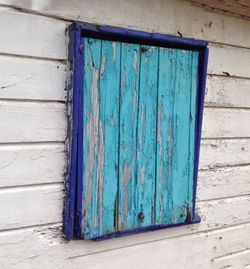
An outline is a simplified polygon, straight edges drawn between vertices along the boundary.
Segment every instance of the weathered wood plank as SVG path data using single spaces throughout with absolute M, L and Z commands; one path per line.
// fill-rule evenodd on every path
M 248 49 L 233 47 L 229 46 L 217 45 L 214 44 L 209 46 L 209 53 L 208 72 L 209 74 L 226 75 L 243 77 L 248 78 L 250 77 L 249 65 L 250 59 L 250 50 Z
M 228 139 L 226 140 L 221 139 L 217 140 L 210 140 L 202 141 L 201 145 L 200 162 L 200 169 L 209 169 L 213 168 L 227 166 L 244 165 L 249 164 L 250 156 L 250 146 L 249 139 L 242 139 L 236 140 L 238 139 L 232 140 Z
M 157 224 L 169 223 L 183 221 L 185 214 L 179 211 L 186 211 L 184 206 L 188 206 L 191 211 L 192 205 L 192 193 L 193 189 L 192 184 L 193 167 L 192 163 L 194 158 L 194 130 L 195 116 L 196 84 L 198 56 L 197 53 L 186 53 L 178 51 L 161 48 L 160 51 L 158 98 L 157 160 L 156 195 L 156 220 Z M 182 219 L 176 216 L 183 215 Z
M 159 48 L 159 62 L 158 95 L 157 128 L 157 140 L 156 159 L 157 157 L 156 166 L 156 180 L 155 223 L 158 224 L 163 224 L 171 223 L 171 218 L 173 213 L 172 180 L 172 157 L 174 153 L 173 126 L 173 113 L 174 97 L 176 73 L 176 50 L 172 50 L 163 48 Z
M 100 180 L 99 184 L 100 191 L 99 195 L 100 203 L 100 235 L 110 233 L 115 231 L 115 222 L 114 217 L 118 199 L 118 176 L 119 140 L 119 111 L 120 79 L 121 42 L 102 41 L 102 60 L 100 74 L 100 119 L 99 123 L 100 133 L 99 141 L 100 145 L 99 151 L 100 157 L 99 163 L 100 167 Z
M 246 138 L 250 137 L 250 125 L 248 124 L 250 116 L 250 110 L 242 109 L 234 109 L 212 108 L 205 108 L 204 113 L 204 121 L 202 133 L 202 138 L 217 138 L 230 137 L 228 138 L 246 137 Z
M 27 144 L 23 145 L 1 145 L 0 148 L 0 187 L 5 187 L 26 185 L 59 182 L 63 182 L 64 175 L 65 157 L 65 149 L 64 144 Z
M 18 57 L 0 56 L 0 98 L 3 99 L 41 100 L 58 101 L 65 101 L 65 91 L 66 67 L 64 64 L 47 61 L 20 58 Z
M 171 169 L 173 209 L 172 222 L 175 223 L 183 222 L 189 216 L 187 215 L 192 209 L 192 198 L 188 196 L 191 194 L 193 189 L 190 180 L 193 181 L 193 173 L 194 147 L 194 123 L 195 119 L 194 115 L 196 92 L 196 79 L 197 69 L 194 67 L 197 66 L 197 54 L 194 54 L 194 63 L 191 52 L 183 51 L 177 51 L 175 90 L 172 124 L 173 128 L 169 138 L 174 140 L 174 145 Z M 190 69 L 194 71 L 190 77 Z
M 85 238 L 91 238 L 114 232 L 114 213 L 116 204 L 118 181 L 118 150 L 119 98 L 120 72 L 120 43 L 87 38 L 85 40 L 85 56 L 84 107 L 84 163 L 85 167 L 84 172 L 83 216 L 83 229 Z
M 139 104 L 137 150 L 138 150 L 137 157 L 138 161 L 137 176 L 137 186 L 138 204 L 137 213 L 143 213 L 145 218 L 143 219 L 138 218 L 138 227 L 143 227 L 151 225 L 154 223 L 154 204 L 155 182 L 155 161 L 156 143 L 155 145 L 156 137 L 156 118 L 157 96 L 157 81 L 158 77 L 157 73 L 158 61 L 158 48 L 149 46 L 141 46 L 140 82 L 139 95 Z
M 225 15 L 218 14 L 207 11 L 199 7 L 196 7 L 186 1 L 164 0 L 157 0 L 153 6 L 151 2 L 144 2 L 143 5 L 137 5 L 133 0 L 121 1 L 111 0 L 104 5 L 100 5 L 100 1 L 95 1 L 87 0 L 79 2 L 78 0 L 66 1 L 68 0 L 40 1 L 33 2 L 27 1 L 5 0 L 1 0 L 0 3 L 35 11 L 43 14 L 56 16 L 70 20 L 75 20 L 100 24 L 117 26 L 153 32 L 157 32 L 166 33 L 178 36 L 178 32 L 187 37 L 196 38 L 239 46 L 250 47 L 250 27 L 249 22 L 241 19 Z
M 136 264 L 137 258 L 132 259 L 130 255 L 127 251 L 132 248 L 135 255 L 140 253 L 142 247 L 144 250 L 144 259 L 151 257 L 144 265 L 148 263 L 151 267 L 158 265 L 158 257 L 152 258 L 151 253 L 158 253 L 161 247 L 165 252 L 160 253 L 159 258 L 164 258 L 164 264 L 176 261 L 183 258 L 181 268 L 186 268 L 187 259 L 192 255 L 192 259 L 188 262 L 188 266 L 193 266 L 198 262 L 202 262 L 202 268 L 206 268 L 206 263 L 211 267 L 211 262 L 214 258 L 234 252 L 239 252 L 249 248 L 249 241 L 250 228 L 248 223 L 236 226 L 209 232 L 194 234 L 197 230 L 193 230 L 192 226 L 186 226 L 126 237 L 119 238 L 115 240 L 109 240 L 96 243 L 91 241 L 73 240 L 67 243 L 62 237 L 62 233 L 58 227 L 48 227 L 13 231 L 0 233 L 0 242 L 1 262 L 2 268 L 9 267 L 10 261 L 20 267 L 31 267 L 46 266 L 53 263 L 58 268 L 67 266 L 81 269 L 83 265 L 90 266 L 99 264 L 99 255 L 108 255 L 110 260 L 114 263 L 122 257 L 125 258 L 122 264 L 133 266 L 129 261 L 131 258 Z M 116 256 L 117 251 L 123 250 L 127 253 Z M 91 264 L 85 261 L 89 259 L 93 260 Z M 172 255 L 180 256 L 171 258 Z M 151 250 L 146 250 L 149 246 Z M 190 247 L 191 244 L 195 249 Z
M 64 21 L 56 20 L 51 18 L 18 12 L 13 11 L 7 8 L 0 7 L 1 16 L 0 19 L 0 31 L 4 37 L 1 41 L 0 48 L 0 53 L 12 54 L 57 59 L 66 59 L 67 46 L 66 41 L 65 30 L 67 25 Z
M 5 120 L 0 121 L 0 143 L 23 142 L 57 141 L 65 141 L 65 127 L 66 123 L 65 116 L 65 104 L 43 103 L 35 102 L 37 103 L 20 102 L 16 102 L 0 101 L 0 118 Z
M 233 107 L 241 107 L 250 108 L 250 79 L 239 79 L 231 77 L 227 77 L 207 76 L 205 104 L 207 106 Z
M 41 224 L 61 222 L 62 220 L 62 213 L 63 199 L 62 184 L 57 184 L 53 185 L 30 187 L 20 187 L 20 189 L 15 188 L 5 189 L 0 190 L 0 203 L 5 206 L 1 206 L 0 211 L 1 216 L 0 221 L 0 230 L 16 228 Z
M 202 171 L 199 173 L 198 184 L 198 190 L 197 194 L 198 196 L 198 200 L 205 200 L 223 198 L 232 196 L 245 195 L 250 194 L 250 166 L 246 166 L 244 167 L 238 167 L 224 168 L 213 170 Z
M 215 269 L 224 269 L 228 268 L 239 269 L 249 269 L 250 267 L 250 250 L 248 249 L 238 252 L 229 254 L 218 258 L 213 259 L 213 265 Z
M 121 64 L 121 88 L 120 111 L 120 134 L 119 143 L 120 145 L 119 154 L 119 225 L 118 230 L 122 231 L 123 230 L 137 228 L 138 211 L 136 185 L 137 187 L 137 135 L 138 113 L 139 83 L 140 52 L 140 45 L 122 43 Z
M 99 206 L 98 201 L 98 194 L 99 192 L 98 183 L 100 175 L 97 171 L 97 166 L 99 146 L 99 88 L 98 88 L 100 76 L 101 56 L 101 42 L 94 40 L 85 38 L 84 43 L 85 47 L 84 52 L 84 101 L 83 110 L 84 108 L 83 116 L 83 134 L 84 138 L 83 143 L 83 158 L 84 162 L 83 181 L 83 232 L 86 238 L 91 237 L 94 233 L 98 235 L 99 219 L 97 215 Z
M 246 18 L 250 19 L 250 5 L 248 0 L 227 0 L 223 1 L 217 0 L 211 0 L 207 1 L 203 0 L 188 0 L 196 3 L 201 4 L 203 7 L 212 9 L 213 10 L 224 12 L 228 12 L 235 15 L 240 16 L 244 16 L 244 18 Z
M 116 249 L 106 252 L 97 253 L 93 255 L 84 256 L 78 255 L 75 258 L 71 259 L 71 264 L 78 269 L 83 263 L 86 267 L 95 269 L 102 268 L 129 268 L 157 268 L 161 269 L 166 268 L 166 264 L 173 264 L 177 268 L 197 269 L 202 268 L 207 269 L 211 269 L 211 263 L 213 258 L 231 252 L 242 251 L 249 248 L 250 241 L 249 224 L 242 226 L 242 229 L 232 228 L 222 231 L 211 232 L 182 237 L 183 238 L 175 238 L 168 240 L 164 240 L 132 246 L 128 248 Z

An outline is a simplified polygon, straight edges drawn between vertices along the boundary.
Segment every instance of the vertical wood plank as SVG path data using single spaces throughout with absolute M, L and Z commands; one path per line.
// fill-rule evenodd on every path
M 119 179 L 119 222 L 118 227 L 119 231 L 124 231 L 122 230 L 137 228 L 137 215 L 138 215 L 136 198 L 137 198 L 136 186 L 137 180 L 137 134 L 138 112 L 138 98 L 139 76 L 140 49 L 140 45 L 122 43 L 121 64 L 121 86 L 120 109 L 120 134 Z
M 100 72 L 100 120 L 99 125 L 100 131 L 99 152 L 100 158 L 99 160 L 100 164 L 98 170 L 98 174 L 100 174 L 99 189 L 99 214 L 101 235 L 114 232 L 115 230 L 115 225 L 117 208 L 118 182 L 118 169 L 119 139 L 119 105 L 120 83 L 120 64 L 121 42 L 102 41 L 102 56 Z
M 86 239 L 94 238 L 105 234 L 114 232 L 114 214 L 115 210 L 118 181 L 118 152 L 119 96 L 120 74 L 120 43 L 86 38 L 85 45 L 85 61 L 84 84 L 84 152 L 83 216 L 83 231 Z
M 172 157 L 174 153 L 174 140 L 172 135 L 173 131 L 173 112 L 175 88 L 176 70 L 176 50 L 173 49 L 159 48 L 159 72 L 158 93 L 157 128 L 157 145 L 156 156 L 157 160 L 156 177 L 156 187 L 155 216 L 156 214 L 155 223 L 158 224 L 167 224 L 171 223 L 171 219 L 173 208 L 172 183 Z
M 155 224 L 154 223 L 154 212 L 155 178 L 155 172 L 156 130 L 156 117 L 157 95 L 158 62 L 158 48 L 147 46 L 141 46 L 140 82 L 139 93 L 139 105 L 138 128 L 137 156 L 138 160 L 137 177 L 138 206 L 137 211 L 138 209 L 137 215 L 141 212 L 144 214 L 144 218 L 142 222 L 138 217 L 138 227 L 143 227 Z
M 191 184 L 190 180 L 193 180 L 193 158 L 193 154 L 190 156 L 190 148 L 193 150 L 194 142 L 193 140 L 194 134 L 190 136 L 190 132 L 194 133 L 194 129 L 191 131 L 190 121 L 194 107 L 191 114 L 190 104 L 194 105 L 194 100 L 193 100 L 195 93 L 190 92 L 196 90 L 195 87 L 191 87 L 193 78 L 192 73 L 190 75 L 190 70 L 192 70 L 192 52 L 177 50 L 176 77 L 175 88 L 173 120 L 173 139 L 175 143 L 174 148 L 174 153 L 172 157 L 172 177 L 173 185 L 172 183 L 173 195 L 173 206 L 172 223 L 177 223 L 184 222 L 188 217 L 188 210 L 191 214 L 192 203 L 191 205 L 189 195 Z M 192 128 L 195 126 L 192 123 Z
M 99 145 L 99 76 L 101 53 L 101 41 L 89 38 L 85 38 L 84 41 L 84 96 L 83 129 L 84 140 L 83 143 L 83 158 L 84 162 L 83 169 L 83 222 L 82 224 L 84 236 L 87 240 L 99 234 L 98 204 L 98 180 L 99 180 L 97 172 Z
M 157 159 L 156 182 L 156 224 L 166 224 L 182 222 L 187 218 L 187 209 L 192 213 L 193 175 L 195 121 L 196 96 L 198 52 L 190 52 L 161 48 L 159 58 L 159 75 L 158 98 L 158 115 L 157 138 Z

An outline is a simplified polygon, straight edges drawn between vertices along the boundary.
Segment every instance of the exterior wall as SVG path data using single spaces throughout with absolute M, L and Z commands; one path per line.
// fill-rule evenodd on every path
M 145 1 L 133 0 L 121 1 L 109 0 L 104 2 L 99 0 L 71 1 L 62 0 L 32 1 L 0 0 L 0 30 L 1 34 L 0 51 L 0 202 L 0 268 L 139 268 L 220 269 L 224 268 L 243 269 L 250 269 L 250 122 L 250 22 L 229 16 L 211 13 L 184 1 L 165 0 Z M 63 201 L 63 187 L 65 159 L 65 96 L 64 85 L 66 80 L 67 36 L 64 29 L 74 20 L 90 22 L 164 33 L 210 40 L 210 51 L 200 167 L 197 206 L 202 219 L 200 224 L 168 229 L 99 242 L 75 240 L 66 243 L 61 233 Z

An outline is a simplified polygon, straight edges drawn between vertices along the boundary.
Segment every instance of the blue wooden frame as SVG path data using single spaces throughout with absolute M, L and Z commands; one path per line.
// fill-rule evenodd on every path
M 193 186 L 193 210 L 192 214 L 193 218 L 192 220 L 184 223 L 168 225 L 159 225 L 112 234 L 106 235 L 94 240 L 101 240 L 113 237 L 119 237 L 125 235 L 148 231 L 151 231 L 170 227 L 191 224 L 200 222 L 200 218 L 195 212 L 195 208 L 199 158 L 202 124 L 205 90 L 206 77 L 208 58 L 208 41 L 197 40 L 156 33 L 150 33 L 139 31 L 106 26 L 100 26 L 86 23 L 76 22 L 68 27 L 70 41 L 69 42 L 69 69 L 70 77 L 66 84 L 67 92 L 67 119 L 68 123 L 67 140 L 67 163 L 65 187 L 66 196 L 64 206 L 64 221 L 63 228 L 66 240 L 70 240 L 74 237 L 78 238 L 82 238 L 82 231 L 81 227 L 82 215 L 82 176 L 83 154 L 82 150 L 83 134 L 83 130 L 82 121 L 78 119 L 83 115 L 83 49 L 82 51 L 84 37 L 90 37 L 149 45 L 153 45 L 172 48 L 191 50 L 199 52 L 199 63 L 196 106 L 195 143 L 194 167 Z

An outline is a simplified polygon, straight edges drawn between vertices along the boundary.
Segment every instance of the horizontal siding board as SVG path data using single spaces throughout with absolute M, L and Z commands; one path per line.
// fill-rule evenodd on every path
M 213 260 L 213 264 L 215 269 L 224 269 L 228 268 L 237 269 L 249 269 L 250 267 L 250 249 L 247 249 L 242 251 L 234 253 L 231 253 L 227 255 Z
M 34 59 L 6 56 L 0 56 L 0 99 L 44 100 L 55 101 L 65 101 L 65 97 L 66 93 L 64 89 L 65 88 L 66 70 L 66 66 L 63 64 L 50 61 L 46 61 Z
M 56 59 L 66 59 L 67 44 L 66 43 L 65 31 L 67 24 L 63 21 L 58 20 L 42 16 L 13 11 L 11 9 L 0 7 L 1 16 L 0 19 L 0 31 L 3 37 L 0 44 L 0 53 L 28 56 L 49 58 Z
M 65 111 L 65 104 L 43 103 L 35 102 L 37 103 L 20 102 L 16 102 L 0 101 L 0 118 L 5 120 L 0 121 L 0 143 L 23 142 L 57 141 L 65 141 L 65 131 L 66 126 Z
M 148 268 L 163 266 L 171 262 L 176 265 L 176 261 L 181 259 L 181 266 L 176 268 L 187 268 L 184 265 L 192 255 L 192 259 L 188 264 L 189 268 L 211 268 L 203 265 L 210 265 L 211 259 L 234 252 L 241 251 L 250 247 L 250 223 L 213 231 L 195 234 L 199 229 L 199 225 L 186 226 L 126 237 L 96 243 L 91 241 L 74 240 L 67 242 L 63 239 L 60 229 L 54 226 L 50 227 L 1 232 L 0 235 L 1 266 L 9 265 L 10 262 L 17 264 L 17 268 L 44 266 L 53 264 L 56 267 L 74 266 L 74 268 L 82 268 L 83 264 L 89 268 L 100 266 L 99 268 L 105 268 L 111 259 L 115 267 L 122 268 L 137 266 L 137 256 L 142 267 L 149 266 Z M 197 263 L 203 263 L 201 267 L 193 267 Z M 102 263 L 99 257 L 106 257 Z M 120 264 L 121 257 L 124 257 L 124 261 Z M 164 259 L 164 262 L 158 262 L 159 259 Z M 135 253 L 135 257 L 131 257 L 132 253 Z M 148 261 L 143 264 L 143 259 Z M 161 252 L 158 257 L 159 250 Z M 157 256 L 152 257 L 152 254 Z M 175 257 L 171 256 L 179 255 Z
M 244 165 L 249 164 L 250 156 L 250 139 L 238 139 L 240 140 L 234 139 L 232 140 L 228 139 L 224 140 L 217 139 L 219 140 L 208 140 L 202 141 L 201 145 L 200 162 L 200 169 L 207 169 L 226 166 Z
M 250 166 L 237 167 L 224 168 L 213 170 L 202 171 L 199 173 L 198 184 L 198 190 L 197 192 L 198 200 L 203 200 L 216 199 L 226 197 L 244 195 L 250 194 Z
M 0 190 L 0 201 L 1 205 L 0 212 L 1 217 L 0 220 L 0 230 L 10 229 L 41 224 L 60 222 L 62 221 L 62 209 L 63 201 L 62 184 L 51 186 L 43 186 L 29 187 L 18 189 L 17 188 L 11 189 L 4 189 Z
M 18 145 L 0 145 L 0 179 L 1 177 L 0 187 L 16 186 L 54 182 L 59 182 L 63 180 L 64 167 L 65 161 L 64 145 L 56 144 L 23 144 Z M 242 140 L 207 140 L 202 142 L 201 153 L 201 158 L 200 169 L 207 169 L 210 167 L 247 164 L 249 162 L 250 154 L 247 146 L 250 140 L 244 139 Z M 213 178 L 213 171 L 211 171 L 211 178 Z M 232 149 L 235 154 L 231 154 Z M 199 177 L 203 177 L 200 172 Z M 247 149 L 242 150 L 243 146 Z
M 63 144 L 28 144 L 22 145 L 0 145 L 0 188 L 5 187 L 48 183 L 59 182 L 63 182 L 64 175 L 65 157 L 65 149 Z
M 232 138 L 243 137 L 250 138 L 250 125 L 248 124 L 250 117 L 250 110 L 240 109 L 205 108 L 204 113 L 203 123 L 202 138 L 219 138 L 228 137 Z
M 0 0 L 1 4 L 11 5 L 47 15 L 50 16 L 56 16 L 69 20 L 73 20 L 124 27 L 152 32 L 157 32 L 166 33 L 178 36 L 178 32 L 186 37 L 197 38 L 217 42 L 239 46 L 250 47 L 250 26 L 248 22 L 242 19 L 210 12 L 184 1 L 167 0 L 169 1 L 159 0 L 154 5 L 149 1 L 140 5 L 132 0 L 118 2 L 114 0 L 110 0 L 104 5 L 100 5 L 100 1 L 93 1 L 89 0 L 80 2 L 77 0 L 70 1 L 64 0 L 55 0 L 51 2 L 47 1 L 44 2 L 40 1 L 32 2 L 28 1 L 4 0 Z M 109 15 L 112 9 L 112 16 Z M 154 19 L 154 23 L 152 25 L 152 19 Z
M 82 264 L 89 268 L 126 268 L 144 268 L 149 269 L 153 267 L 161 269 L 166 268 L 166 264 L 174 264 L 175 268 L 200 269 L 198 268 L 211 269 L 211 261 L 213 257 L 234 251 L 240 251 L 249 247 L 250 242 L 249 225 L 245 225 L 245 231 L 235 230 L 226 230 L 223 232 L 219 232 L 204 234 L 200 234 L 192 236 L 148 243 L 110 251 L 108 252 L 96 253 L 96 254 L 83 257 L 77 257 L 71 260 L 71 264 L 76 267 Z
M 239 79 L 231 77 L 209 76 L 208 74 L 206 86 L 206 90 L 205 105 L 207 106 L 230 107 L 241 107 L 250 108 L 250 79 Z
M 250 50 L 242 48 L 228 46 L 218 45 L 209 45 L 209 57 L 208 68 L 207 72 L 210 74 L 236 76 L 248 78 L 250 77 L 249 65 L 250 59 Z

